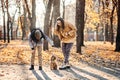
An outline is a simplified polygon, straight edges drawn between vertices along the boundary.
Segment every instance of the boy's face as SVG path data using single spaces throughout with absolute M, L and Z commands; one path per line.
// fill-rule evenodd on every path
M 57 22 L 57 26 L 60 26 L 61 28 L 62 24 L 60 20 L 59 19 Z

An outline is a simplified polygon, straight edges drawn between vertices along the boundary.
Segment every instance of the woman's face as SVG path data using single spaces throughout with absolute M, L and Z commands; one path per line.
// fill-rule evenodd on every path
M 62 24 L 60 20 L 57 21 L 57 26 L 62 26 Z

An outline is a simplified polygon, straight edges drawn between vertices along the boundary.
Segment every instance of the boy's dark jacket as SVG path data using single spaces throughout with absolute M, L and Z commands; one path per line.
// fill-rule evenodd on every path
M 32 30 L 28 37 L 30 47 L 32 48 L 30 49 L 34 49 L 35 45 L 40 44 L 42 44 L 42 39 L 41 41 L 42 37 L 43 39 L 48 41 L 52 47 L 53 45 L 54 47 L 53 40 L 51 39 L 40 30 L 42 29 L 36 28 Z M 42 36 L 41 37 L 40 40 L 37 40 L 35 37 L 35 31 L 38 30 L 40 31 Z
M 40 31 L 41 35 L 40 41 L 43 37 L 43 39 L 47 39 L 45 38 L 45 34 L 41 31 L 42 30 L 38 28 L 34 28 L 31 32 L 31 35 L 30 36 L 33 41 L 37 43 L 38 41 L 35 37 L 35 31 L 38 30 Z

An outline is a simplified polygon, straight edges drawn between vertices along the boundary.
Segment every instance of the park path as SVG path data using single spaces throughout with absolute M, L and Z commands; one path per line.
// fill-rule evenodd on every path
M 91 66 L 81 62 L 80 62 L 76 65 L 72 65 L 71 69 L 63 70 L 50 70 L 49 65 L 47 65 L 43 66 L 43 70 L 38 70 L 38 66 L 35 66 L 35 70 L 29 70 L 29 65 L 0 65 L 0 80 L 120 80 L 120 69 L 116 68 L 109 68 L 101 67 Z

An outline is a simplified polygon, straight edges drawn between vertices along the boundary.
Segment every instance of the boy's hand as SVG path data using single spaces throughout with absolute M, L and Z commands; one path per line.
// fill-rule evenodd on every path
M 32 54 L 36 53 L 35 52 L 35 50 L 32 50 Z
M 55 47 L 53 44 L 52 47 Z
M 33 50 L 34 50 L 34 48 L 30 48 Z

